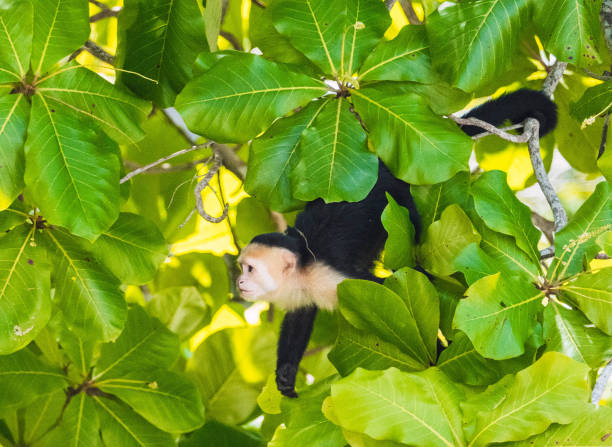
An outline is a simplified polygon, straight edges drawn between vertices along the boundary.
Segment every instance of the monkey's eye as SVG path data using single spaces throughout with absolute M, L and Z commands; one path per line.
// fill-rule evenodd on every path
M 247 268 L 249 273 L 253 271 L 254 269 L 255 268 L 251 265 L 247 265 Z

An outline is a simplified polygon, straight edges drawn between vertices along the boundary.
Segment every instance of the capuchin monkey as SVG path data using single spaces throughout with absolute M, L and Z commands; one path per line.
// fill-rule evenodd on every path
M 276 383 L 280 392 L 287 397 L 297 397 L 294 387 L 299 364 L 308 343 L 318 308 L 331 311 L 337 306 L 337 285 L 346 278 L 366 279 L 378 282 L 383 282 L 370 272 L 384 245 L 387 235 L 381 223 L 381 215 L 387 203 L 386 192 L 408 210 L 418 239 L 421 230 L 419 217 L 410 190 L 410 185 L 394 177 L 386 166 L 379 160 L 378 179 L 372 190 L 362 201 L 327 203 L 320 199 L 309 202 L 297 217 L 294 227 L 289 227 L 285 233 L 269 233 L 256 236 L 243 250 L 238 260 L 243 272 L 236 281 L 242 298 L 249 301 L 265 300 L 287 311 L 282 324 L 277 353 Z M 497 126 L 508 120 L 517 125 L 530 116 L 539 120 L 541 136 L 554 129 L 557 120 L 556 105 L 540 91 L 520 90 L 486 103 L 469 112 L 464 116 L 479 118 Z M 483 131 L 479 127 L 463 125 L 462 130 L 471 136 Z

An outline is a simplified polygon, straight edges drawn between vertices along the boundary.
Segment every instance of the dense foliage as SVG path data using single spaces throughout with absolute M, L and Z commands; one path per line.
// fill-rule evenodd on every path
M 589 403 L 598 370 L 612 358 L 612 148 L 605 149 L 612 80 L 591 78 L 611 65 L 599 18 L 602 0 L 468 0 L 439 4 L 435 0 L 388 2 L 377 0 L 207 0 L 131 0 L 103 2 L 79 0 L 0 0 L 0 447 L 87 446 L 359 446 L 612 445 L 612 408 Z M 339 286 L 339 312 L 320 314 L 298 378 L 299 399 L 281 398 L 274 384 L 275 347 L 282 311 L 240 301 L 234 292 L 235 254 L 253 235 L 289 224 L 306 201 L 321 197 L 327 201 L 360 201 L 375 183 L 379 157 L 396 176 L 410 183 L 423 224 L 419 243 L 407 211 L 390 198 L 381 220 L 389 235 L 377 274 L 386 277 L 384 284 L 349 279 Z M 571 166 L 557 185 L 570 222 L 554 235 L 553 258 L 542 259 L 541 250 L 552 243 L 551 214 L 543 198 L 531 203 L 525 193 L 535 182 L 527 148 L 493 136 L 472 140 L 448 117 L 478 98 L 524 87 L 539 89 L 555 59 L 570 63 L 554 95 L 559 111 L 559 127 L 539 143 L 546 168 L 561 154 Z M 192 218 L 194 185 L 213 167 L 212 151 L 225 163 L 202 195 L 207 210 L 230 209 L 220 224 Z M 126 181 L 119 182 L 126 172 L 203 141 L 212 141 Z M 437 357 L 437 340 L 449 346 Z M 433 279 L 413 269 L 419 263 Z

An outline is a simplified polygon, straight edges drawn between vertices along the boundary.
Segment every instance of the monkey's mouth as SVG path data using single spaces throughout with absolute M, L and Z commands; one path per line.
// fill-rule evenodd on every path
M 254 293 L 254 291 L 246 289 L 243 289 L 239 287 L 238 289 L 241 296 L 241 297 L 246 299 L 253 295 Z

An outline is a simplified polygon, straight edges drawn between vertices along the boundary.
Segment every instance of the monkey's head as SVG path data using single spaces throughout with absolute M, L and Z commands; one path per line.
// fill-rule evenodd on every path
M 255 237 L 242 251 L 238 259 L 242 272 L 236 283 L 242 298 L 248 301 L 255 301 L 259 299 L 274 301 L 274 293 L 295 274 L 298 268 L 298 259 L 299 247 L 298 242 L 293 237 L 279 233 L 267 233 Z

